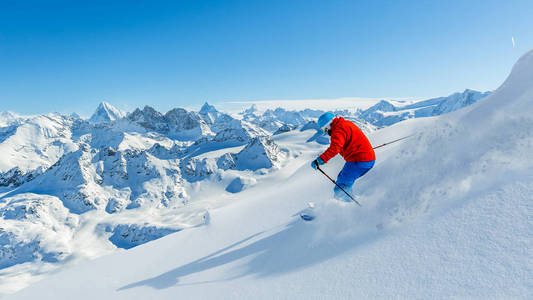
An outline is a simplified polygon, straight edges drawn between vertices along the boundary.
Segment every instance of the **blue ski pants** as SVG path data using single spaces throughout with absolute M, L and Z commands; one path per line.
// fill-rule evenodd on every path
M 363 162 L 346 162 L 343 168 L 340 172 L 337 178 L 337 184 L 342 187 L 345 191 L 349 193 L 353 196 L 352 189 L 355 180 L 364 175 L 374 166 L 375 162 L 373 159 L 373 161 Z M 351 200 L 339 187 L 335 186 L 334 189 L 334 197 L 340 200 L 350 202 Z

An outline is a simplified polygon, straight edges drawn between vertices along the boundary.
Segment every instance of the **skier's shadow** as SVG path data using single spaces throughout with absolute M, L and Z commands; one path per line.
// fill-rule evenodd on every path
M 218 278 L 207 282 L 224 281 L 250 275 L 255 275 L 259 277 L 264 277 L 294 271 L 320 262 L 329 259 L 360 245 L 371 242 L 377 238 L 376 231 L 371 231 L 342 239 L 331 239 L 325 237 L 317 240 L 315 227 L 298 220 L 290 223 L 282 230 L 273 234 L 264 236 L 269 233 L 261 232 L 253 235 L 202 258 L 174 269 L 155 277 L 132 283 L 117 289 L 119 291 L 144 286 L 149 286 L 156 289 L 164 289 L 178 285 L 187 285 L 207 283 L 208 282 L 180 283 L 180 278 L 231 263 L 244 258 L 251 257 L 243 266 L 239 265 L 237 270 L 244 270 L 228 278 Z

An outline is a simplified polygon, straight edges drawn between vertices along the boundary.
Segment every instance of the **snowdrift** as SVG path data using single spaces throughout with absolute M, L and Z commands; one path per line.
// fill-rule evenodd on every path
M 374 133 L 369 137 L 375 145 L 410 134 L 414 137 L 378 151 L 378 163 L 367 175 L 356 183 L 356 191 L 361 198 L 362 208 L 329 200 L 332 188 L 326 179 L 309 168 L 308 163 L 323 147 L 306 144 L 310 132 L 290 132 L 277 135 L 274 140 L 282 147 L 291 142 L 299 153 L 277 176 L 236 194 L 234 203 L 211 211 L 208 225 L 174 233 L 154 242 L 72 267 L 24 290 L 8 299 L 249 299 L 305 299 L 420 298 L 530 298 L 531 293 L 533 234 L 531 222 L 533 209 L 533 50 L 519 60 L 502 86 L 485 99 L 467 108 L 445 116 L 405 121 Z M 317 219 L 308 224 L 296 216 L 309 200 L 318 204 Z M 342 161 L 337 158 L 325 167 L 331 175 L 340 169 Z

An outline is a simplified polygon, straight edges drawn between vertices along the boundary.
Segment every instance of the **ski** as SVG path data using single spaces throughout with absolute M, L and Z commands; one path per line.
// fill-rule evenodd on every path
M 313 202 L 309 202 L 308 204 L 308 208 L 305 209 L 299 213 L 301 219 L 305 221 L 310 221 L 314 220 L 316 216 L 315 217 L 314 211 L 315 205 Z
M 307 221 L 311 221 L 315 219 L 315 216 L 309 214 L 301 213 L 300 216 L 302 220 Z

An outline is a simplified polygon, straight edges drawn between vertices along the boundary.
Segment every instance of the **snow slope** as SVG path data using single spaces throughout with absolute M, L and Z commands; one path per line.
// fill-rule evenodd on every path
M 24 122 L 21 121 L 17 124 L 12 124 L 8 127 L 10 130 L 3 135 L 0 139 L 0 173 L 16 168 L 20 170 L 24 173 L 41 167 L 46 168 L 50 166 L 65 153 L 76 150 L 77 147 L 71 139 L 72 133 L 71 128 L 75 122 L 71 118 L 55 114 L 44 115 L 27 118 Z
M 307 163 L 325 147 L 304 142 L 315 133 L 311 131 L 282 133 L 273 139 L 282 148 L 291 148 L 291 162 L 271 178 L 240 193 L 227 205 L 211 210 L 209 224 L 176 233 L 133 249 L 74 266 L 13 295 L 9 299 L 222 299 L 248 298 L 259 299 L 287 299 L 430 298 L 532 298 L 533 262 L 530 257 L 533 241 L 532 218 L 533 212 L 533 114 L 533 50 L 519 60 L 502 86 L 484 100 L 465 109 L 445 116 L 405 121 L 371 134 L 369 139 L 376 145 L 412 133 L 414 137 L 379 150 L 377 166 L 356 184 L 363 207 L 329 201 L 331 185 L 320 173 L 311 171 Z M 318 218 L 309 224 L 293 215 L 306 206 L 307 201 L 316 201 Z M 338 157 L 324 169 L 332 174 L 341 167 L 342 161 Z

